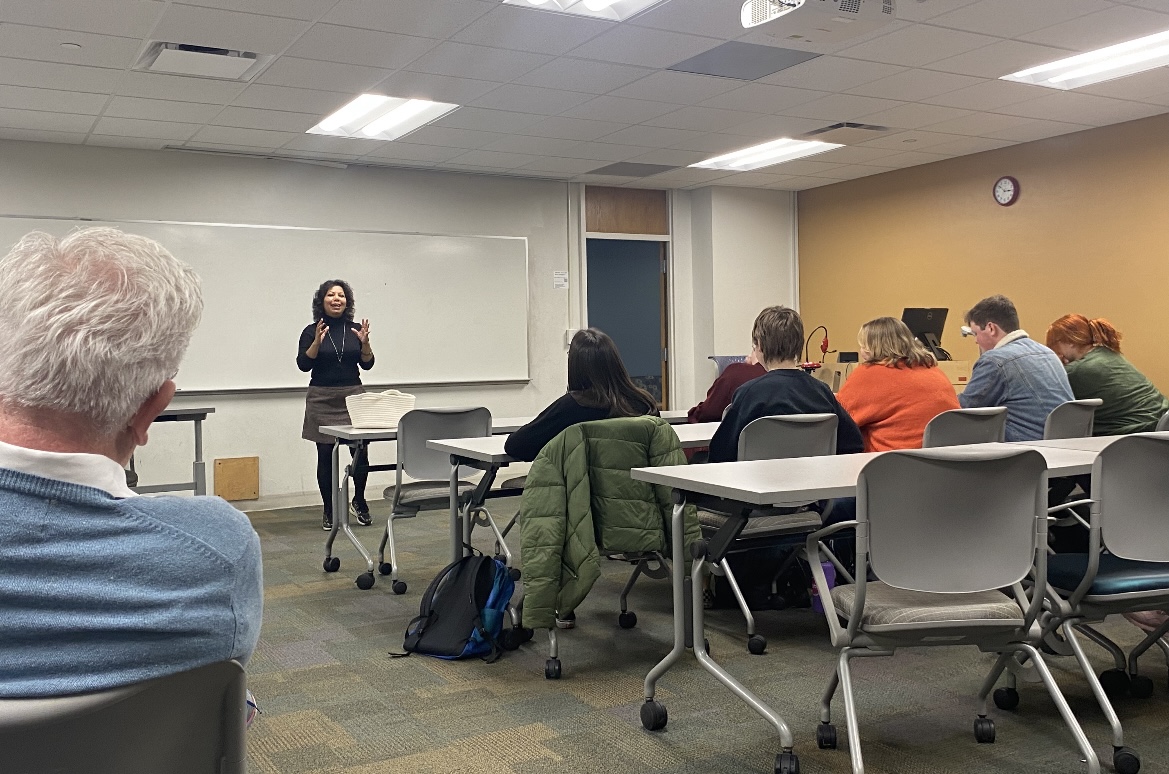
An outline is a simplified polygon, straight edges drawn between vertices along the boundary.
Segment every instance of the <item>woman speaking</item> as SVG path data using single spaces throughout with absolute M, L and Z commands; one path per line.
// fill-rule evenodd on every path
M 323 503 L 323 528 L 331 531 L 333 516 L 331 454 L 335 439 L 320 433 L 319 426 L 352 424 L 346 406 L 346 397 L 363 392 L 358 368 L 369 370 L 374 364 L 374 356 L 370 345 L 368 320 L 363 319 L 359 325 L 354 322 L 354 298 L 350 286 L 344 280 L 328 280 L 320 285 L 313 297 L 312 308 L 314 321 L 301 332 L 296 363 L 302 371 L 311 372 L 302 431 L 302 438 L 315 442 L 317 451 L 317 480 Z M 350 511 L 361 525 L 372 524 L 364 493 L 368 471 L 365 451 L 356 456 L 350 446 L 354 461 L 352 480 L 354 491 Z

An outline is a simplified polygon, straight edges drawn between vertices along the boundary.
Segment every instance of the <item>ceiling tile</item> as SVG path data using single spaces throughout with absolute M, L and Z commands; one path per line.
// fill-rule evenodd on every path
M 463 149 L 410 143 L 399 141 L 395 141 L 387 143 L 381 143 L 378 148 L 367 154 L 365 158 L 390 159 L 436 163 L 445 162 L 462 153 Z
M 579 143 L 575 140 L 544 137 L 536 137 L 521 135 L 506 135 L 484 146 L 485 150 L 499 151 L 511 153 L 522 153 L 545 156 L 567 156 L 570 149 Z
M 295 137 L 289 132 L 270 131 L 236 127 L 204 126 L 189 140 L 189 144 L 213 143 L 255 147 L 278 148 Z
M 740 136 L 723 133 L 710 133 L 684 140 L 674 144 L 671 148 L 705 153 L 709 156 L 718 155 L 747 147 L 753 144 L 751 140 Z
M 739 136 L 740 145 L 749 145 L 751 140 L 766 140 L 798 136 L 813 130 L 822 128 L 829 122 L 824 120 L 785 116 L 764 116 L 731 128 L 724 133 Z
M 932 147 L 953 141 L 961 138 L 952 134 L 920 130 L 909 131 L 891 131 L 875 137 L 856 148 L 893 150 L 899 152 L 927 150 L 932 151 Z M 867 163 L 869 162 L 857 160 L 850 163 Z
M 277 54 L 283 51 L 310 27 L 305 21 L 210 8 L 171 4 L 165 12 L 151 35 L 153 39 L 171 42 L 242 50 L 268 54 Z
M 319 122 L 320 118 L 319 114 L 307 114 L 242 107 L 227 107 L 215 118 L 214 125 L 301 133 L 305 132 Z
M 894 75 L 907 69 L 901 66 L 861 61 L 832 56 L 823 56 L 761 79 L 760 83 L 780 85 L 829 92 L 840 92 L 876 80 Z
M 983 81 L 976 85 L 928 98 L 924 102 L 951 107 L 979 111 L 992 111 L 998 108 L 1042 96 L 1045 92 L 1043 87 L 995 79 Z
M 364 29 L 370 29 L 440 39 L 448 38 L 497 6 L 499 2 L 488 2 L 484 0 L 392 0 L 342 0 L 323 17 L 324 22 Z
M 708 0 L 670 0 L 633 17 L 626 24 L 682 33 L 691 33 L 700 29 L 703 35 L 728 40 L 736 38 L 743 34 L 738 6 L 719 3 L 713 3 Z
M 890 155 L 888 149 L 867 145 L 847 146 L 832 150 L 818 156 L 823 161 L 845 165 L 869 163 Z
M 659 71 L 642 79 L 613 91 L 611 96 L 642 100 L 652 100 L 687 105 L 695 104 L 709 98 L 738 88 L 742 83 L 735 80 L 671 71 Z
M 246 84 L 236 82 L 129 71 L 124 73 L 116 91 L 118 95 L 189 102 L 200 102 L 221 105 L 229 103 L 244 90 Z
M 434 125 L 480 131 L 509 133 L 518 131 L 541 120 L 537 115 L 472 107 L 465 107 L 441 117 Z
M 820 119 L 830 123 L 844 121 L 856 121 L 861 116 L 896 107 L 904 103 L 892 100 L 843 94 L 833 94 L 814 101 L 797 105 L 783 111 L 787 116 Z
M 644 100 L 629 99 L 611 96 L 600 96 L 569 110 L 564 113 L 566 117 L 594 119 L 632 124 L 639 123 L 676 110 L 678 105 Z
M 597 161 L 623 161 L 645 154 L 645 147 L 595 142 L 582 142 L 570 149 L 567 155 L 572 158 L 589 159 Z
M 902 168 L 935 162 L 945 160 L 948 156 L 938 154 L 916 151 L 911 151 L 907 152 L 897 153 L 886 157 L 879 162 L 879 166 L 890 168 Z
M 8 108 L 0 108 L 0 127 L 19 129 L 42 130 L 64 132 L 88 132 L 96 118 L 91 115 L 77 115 L 57 112 L 37 111 Z
M 1027 142 L 1046 138 L 1068 133 L 1082 131 L 1093 127 L 1079 124 L 1040 120 L 1028 120 L 1024 123 L 1014 127 L 995 132 L 985 135 L 992 138 L 1012 140 L 1016 142 Z
M 630 160 L 639 163 L 658 164 L 683 167 L 699 162 L 707 158 L 708 154 L 702 152 L 673 149 L 657 149 L 635 157 Z
M 685 186 L 699 184 L 709 184 L 721 179 L 725 179 L 735 174 L 724 170 L 713 170 L 684 168 L 663 173 L 654 176 L 646 181 L 672 186 L 676 185 Z
M 86 145 L 106 147 L 125 148 L 147 150 L 160 150 L 166 147 L 171 141 L 157 138 L 142 138 L 107 135 L 90 135 L 85 140 Z
M 182 0 L 183 4 L 246 12 L 250 13 L 304 20 L 317 20 L 335 4 L 337 0 Z
M 484 150 L 471 150 L 453 159 L 454 163 L 458 165 L 470 165 L 491 167 L 501 169 L 510 169 L 522 166 L 535 160 L 536 156 L 528 154 L 521 154 Z
M 914 67 L 920 67 L 945 58 L 997 42 L 995 38 L 976 34 L 919 24 L 902 29 L 839 52 L 844 57 Z
M 499 4 L 494 9 L 465 27 L 452 37 L 455 41 L 537 53 L 557 55 L 563 54 L 598 35 L 614 28 L 614 22 L 558 13 L 538 12 L 512 5 Z
M 402 70 L 391 75 L 373 87 L 372 91 L 390 96 L 428 99 L 434 101 L 462 105 L 469 104 L 477 98 L 499 87 L 497 82 L 413 72 Z
M 37 129 L 27 129 L 11 128 L 0 126 L 0 140 L 5 140 L 78 144 L 83 142 L 87 136 L 85 132 L 62 132 Z
M 548 157 L 538 159 L 523 166 L 522 170 L 539 171 L 572 175 L 584 173 L 598 166 L 598 161 L 589 159 L 559 158 Z
M 779 113 L 793 106 L 806 103 L 828 96 L 825 92 L 759 83 L 751 83 L 703 101 L 699 103 L 702 107 L 763 113 Z
M 285 150 L 313 153 L 328 153 L 336 155 L 346 155 L 352 158 L 357 158 L 375 151 L 381 146 L 387 144 L 386 141 L 363 138 L 346 138 L 318 135 L 300 134 L 290 139 L 280 147 Z
M 1014 144 L 1007 140 L 1000 140 L 977 137 L 965 137 L 931 147 L 936 152 L 957 155 L 965 155 L 992 150 Z
M 411 143 L 463 149 L 474 149 L 481 148 L 507 135 L 495 132 L 477 131 L 455 128 L 450 128 L 431 124 L 407 135 Z
M 506 84 L 499 87 L 473 101 L 473 106 L 544 115 L 555 115 L 591 99 L 593 95 L 585 94 L 564 90 L 558 90 L 512 84 Z
M 112 98 L 103 112 L 103 116 L 198 124 L 211 122 L 222 109 L 220 105 L 139 98 L 133 97 L 120 96 Z
M 0 83 L 12 85 L 97 93 L 108 93 L 113 91 L 122 73 L 118 70 L 113 69 L 19 59 L 0 58 Z
M 819 155 L 809 159 L 800 159 L 764 168 L 762 168 L 772 174 L 805 175 L 813 175 L 825 173 L 843 166 L 844 165 L 826 160 L 826 156 Z
M 999 41 L 981 49 L 940 60 L 931 64 L 930 69 L 995 79 L 1007 74 L 1068 56 L 1071 51 L 1018 41 Z
M 638 125 L 625 128 L 601 138 L 602 142 L 658 148 L 667 146 L 702 136 L 700 132 L 642 125 Z
M 646 121 L 643 125 L 664 127 L 704 132 L 714 132 L 740 125 L 760 117 L 758 113 L 690 106 Z
M 348 93 L 354 95 L 367 91 L 390 75 L 390 70 L 282 56 L 257 77 L 256 82 L 274 85 Z
M 330 114 L 350 101 L 354 95 L 344 93 L 278 86 L 265 84 L 251 84 L 232 102 L 236 106 L 318 114 L 322 116 Z
M 574 57 L 656 68 L 664 68 L 712 48 L 720 43 L 718 39 L 631 26 L 621 25 L 596 37 L 572 51 Z
M 288 55 L 307 59 L 327 61 L 389 69 L 403 68 L 437 45 L 437 41 L 427 38 L 415 37 L 370 30 L 363 30 L 332 25 L 316 24 L 288 49 Z
M 527 136 L 544 137 L 582 141 L 591 141 L 624 127 L 625 123 L 572 118 L 560 116 L 545 119 L 522 130 L 522 134 Z
M 918 103 L 906 103 L 897 107 L 865 115 L 862 122 L 866 123 L 905 129 L 915 129 L 946 121 L 956 120 L 973 113 L 972 112 L 954 108 Z
M 106 95 L 15 86 L 1 85 L 0 90 L 0 105 L 9 108 L 92 115 L 101 113 L 107 99 Z
M 558 58 L 517 79 L 516 83 L 549 88 L 557 88 L 594 94 L 603 94 L 651 74 L 651 69 L 585 60 L 566 58 Z
M 902 2 L 897 9 L 897 15 L 899 19 L 911 21 L 920 21 L 931 20 L 943 14 L 972 4 L 978 0 L 931 0 L 927 2 Z
M 976 113 L 957 119 L 934 124 L 929 127 L 930 131 L 965 136 L 993 136 L 998 132 L 1023 126 L 1031 121 L 1030 119 L 993 113 Z
M 1155 12 L 1129 6 L 1115 5 L 1108 9 L 1017 37 L 1032 42 L 1084 51 L 1111 45 L 1169 29 L 1169 14 Z
M 197 124 L 167 121 L 157 121 L 128 118 L 103 117 L 93 126 L 94 134 L 102 134 L 170 140 L 181 142 L 187 140 L 201 127 Z
M 883 170 L 869 166 L 853 165 L 848 166 L 843 166 L 832 171 L 832 180 L 850 180 L 870 176 L 876 174 L 880 174 Z
M 945 27 L 1000 37 L 1012 38 L 1111 7 L 1108 0 L 1014 0 L 980 0 L 953 11 L 931 18 L 930 23 Z
M 409 69 L 413 71 L 460 77 L 472 74 L 478 79 L 501 82 L 509 82 L 550 61 L 549 56 L 525 52 L 513 51 L 448 41 L 442 43 L 412 63 Z
M 165 3 L 154 0 L 86 0 L 82 3 L 75 0 L 35 0 L 35 2 L 14 2 L 0 3 L 0 21 L 44 27 L 125 37 L 141 38 L 149 34 L 160 13 L 166 8 Z
M 0 50 L 5 56 L 24 59 L 122 69 L 128 67 L 136 60 L 140 46 L 137 39 L 12 24 L 0 24 Z M 63 43 L 78 44 L 80 48 L 62 48 Z
M 979 84 L 984 80 L 974 77 L 920 69 L 905 70 L 895 75 L 855 87 L 847 91 L 852 94 L 913 102 L 926 100 L 929 98 Z
M 1148 100 L 1155 101 L 1159 104 L 1166 104 L 1155 99 L 1169 92 L 1169 66 L 1148 71 L 1081 88 L 1078 92 L 1089 93 L 1121 99 L 1128 99 L 1140 101 Z M 4 65 L 0 63 L 0 72 L 4 70 Z
M 1164 106 L 1146 104 L 1074 92 L 1057 91 L 1035 99 L 1000 108 L 999 112 L 1011 115 L 1081 124 L 1102 125 L 1141 118 L 1166 112 Z

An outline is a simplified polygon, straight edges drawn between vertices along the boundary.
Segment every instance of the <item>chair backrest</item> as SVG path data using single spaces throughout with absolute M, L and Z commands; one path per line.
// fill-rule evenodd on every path
M 937 448 L 949 446 L 993 442 L 1003 442 L 1005 435 L 1005 427 L 1007 412 L 1005 407 L 984 407 L 949 410 L 936 415 L 926 426 L 923 438 L 923 448 Z
M 1116 440 L 1100 452 L 1093 467 L 1092 491 L 1094 512 L 1098 512 L 1102 541 L 1111 553 L 1122 558 L 1142 561 L 1169 562 L 1169 542 L 1166 538 L 1166 509 L 1169 497 L 1169 433 L 1144 433 L 1129 436 Z
M 738 461 L 834 455 L 836 451 L 838 419 L 834 413 L 766 416 L 752 421 L 741 431 L 738 441 Z
M 1169 430 L 1169 411 L 1163 415 L 1156 425 L 1156 431 L 1161 432 Z
M 38 699 L 0 699 L 0 743 L 5 774 L 159 774 L 244 774 L 246 765 L 245 720 L 246 677 L 242 666 L 232 660 L 124 687 L 83 695 Z
M 1038 519 L 1046 519 L 1046 461 L 1036 449 L 999 447 L 992 449 L 941 449 L 888 452 L 868 462 L 859 475 L 857 493 L 858 540 L 863 538 L 866 521 L 869 564 L 882 582 L 895 587 L 928 592 L 973 592 L 1007 587 L 1025 577 L 1034 565 Z
M 1103 404 L 1103 399 L 1095 398 L 1064 402 L 1051 411 L 1045 422 L 1044 439 L 1084 438 L 1092 436 L 1095 411 Z
M 449 479 L 451 472 L 450 454 L 426 448 L 429 440 L 482 437 L 491 435 L 491 413 L 486 407 L 466 408 L 434 408 L 414 409 L 404 414 L 398 424 L 397 437 L 397 461 L 398 471 L 418 480 L 438 480 Z M 460 469 L 460 477 L 470 474 L 472 469 Z

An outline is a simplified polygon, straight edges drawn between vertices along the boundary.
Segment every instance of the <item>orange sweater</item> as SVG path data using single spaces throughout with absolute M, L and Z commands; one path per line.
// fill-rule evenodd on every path
M 837 395 L 838 400 L 860 428 L 865 444 L 865 451 L 881 451 L 901 449 L 921 448 L 925 426 L 935 416 L 944 411 L 960 408 L 953 386 L 937 367 L 892 367 L 876 364 L 865 364 L 856 368 Z

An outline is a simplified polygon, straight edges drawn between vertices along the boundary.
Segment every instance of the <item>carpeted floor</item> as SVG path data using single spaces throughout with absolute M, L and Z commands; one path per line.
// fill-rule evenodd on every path
M 357 590 L 353 580 L 364 568 L 343 535 L 334 548 L 343 565 L 337 574 L 322 572 L 324 534 L 320 528 L 318 508 L 255 513 L 251 518 L 262 539 L 266 592 L 261 642 L 249 666 L 249 682 L 264 711 L 248 734 L 250 774 L 377 774 L 625 772 L 716 773 L 771 772 L 779 742 L 768 725 L 686 656 L 659 684 L 659 697 L 669 709 L 669 725 L 664 732 L 646 733 L 638 720 L 645 672 L 669 650 L 672 633 L 667 583 L 641 580 L 630 598 L 639 620 L 634 630 L 617 627 L 617 596 L 630 568 L 621 562 L 604 562 L 604 576 L 578 611 L 578 628 L 560 635 L 564 678 L 550 682 L 542 675 L 547 648 L 545 633 L 491 666 L 478 660 L 449 662 L 420 656 L 391 659 L 429 581 L 447 561 L 446 512 L 432 512 L 395 524 L 407 594 L 396 597 L 382 580 L 370 591 Z M 992 659 L 972 648 L 907 650 L 894 657 L 853 662 L 867 772 L 940 774 L 1086 772 L 1050 700 L 1040 685 L 1021 684 L 1022 704 L 1016 712 L 993 711 L 998 739 L 992 746 L 973 742 L 974 695 Z M 841 742 L 839 751 L 818 750 L 814 741 L 819 697 L 835 662 L 823 618 L 805 610 L 761 613 L 758 626 L 771 644 L 763 657 L 747 654 L 741 619 L 735 611 L 715 611 L 707 623 L 713 657 L 773 706 L 791 726 L 803 773 L 850 771 L 842 702 L 833 705 Z M 1144 773 L 1169 772 L 1169 699 L 1164 661 L 1155 650 L 1142 663 L 1157 687 L 1152 699 L 1116 702 L 1128 743 L 1142 753 Z M 1109 772 L 1112 758 L 1107 726 L 1070 658 L 1048 662 Z M 1139 641 L 1139 633 L 1123 621 L 1108 622 L 1104 630 L 1127 645 Z M 381 526 L 357 529 L 367 548 L 376 549 Z M 519 500 L 494 501 L 497 512 L 508 516 Z M 1087 646 L 1099 669 L 1110 666 L 1099 648 Z M 374 503 L 375 524 L 383 524 L 388 504 Z M 476 542 L 490 548 L 481 529 Z

